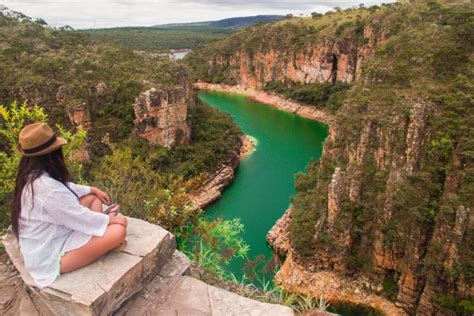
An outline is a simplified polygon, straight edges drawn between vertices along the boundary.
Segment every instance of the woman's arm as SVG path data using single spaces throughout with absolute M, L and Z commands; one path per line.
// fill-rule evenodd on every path
M 68 182 L 68 187 L 77 194 L 78 197 L 80 198 L 84 196 L 92 193 L 92 187 L 85 185 L 76 184 L 71 182 Z
M 89 194 L 93 194 L 97 196 L 101 201 L 102 203 L 107 205 L 110 204 L 110 199 L 108 195 L 104 192 L 96 187 L 84 185 L 74 184 L 76 183 L 69 182 L 68 184 L 69 188 L 75 192 L 78 196 L 80 198 L 84 196 Z
M 95 187 L 89 187 L 91 188 L 90 193 L 96 195 L 100 200 L 103 204 L 108 205 L 110 204 L 110 199 L 108 195 L 106 193 L 99 189 Z

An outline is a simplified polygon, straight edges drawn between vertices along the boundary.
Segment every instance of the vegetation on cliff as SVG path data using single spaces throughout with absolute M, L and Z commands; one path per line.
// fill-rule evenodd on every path
M 345 82 L 337 81 L 333 84 L 328 82 L 324 83 L 302 84 L 295 83 L 287 84 L 277 81 L 270 81 L 265 84 L 264 90 L 270 92 L 282 95 L 286 98 L 296 101 L 300 103 L 314 106 L 327 111 L 333 114 L 335 114 L 342 105 L 346 98 L 348 89 L 349 91 L 351 85 Z

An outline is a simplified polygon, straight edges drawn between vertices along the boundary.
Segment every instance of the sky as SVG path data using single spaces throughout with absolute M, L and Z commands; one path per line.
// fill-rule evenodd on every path
M 344 1 L 336 0 L 252 0 L 0 0 L 0 3 L 12 10 L 21 12 L 33 18 L 42 18 L 53 26 L 60 26 L 69 25 L 76 29 L 127 26 L 148 26 L 160 24 L 204 21 L 215 20 L 232 17 L 271 14 L 285 15 L 290 13 L 295 15 L 302 14 L 306 15 L 314 11 L 323 13 L 337 6 L 344 8 L 355 6 L 363 3 L 367 6 L 395 1 L 391 0 L 382 1 L 378 0 L 348 0 Z

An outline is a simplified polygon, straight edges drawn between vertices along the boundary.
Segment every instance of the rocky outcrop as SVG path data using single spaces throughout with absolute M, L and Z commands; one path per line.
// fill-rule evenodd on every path
M 286 256 L 291 247 L 290 243 L 289 230 L 289 224 L 291 220 L 291 206 L 284 214 L 275 224 L 268 233 L 266 237 L 267 242 L 271 245 L 273 250 L 280 256 Z
M 408 315 L 403 309 L 399 308 L 392 302 L 376 294 L 382 292 L 382 285 L 375 286 L 368 280 L 363 278 L 353 279 L 331 271 L 311 272 L 294 260 L 291 250 L 287 253 L 285 262 L 275 277 L 275 282 L 291 293 L 299 293 L 317 298 L 322 297 L 329 301 L 342 301 L 354 304 L 362 304 L 383 312 L 387 315 Z
M 253 88 L 262 88 L 267 81 L 291 81 L 305 84 L 312 83 L 318 83 L 339 80 L 347 82 L 354 80 L 357 69 L 357 47 L 351 43 L 337 43 L 331 40 L 327 39 L 324 41 L 314 46 L 308 47 L 303 51 L 296 54 L 288 54 L 284 51 L 271 50 L 265 53 L 257 52 L 254 56 L 242 51 L 237 52 L 234 58 L 229 61 L 229 64 L 236 64 L 239 66 L 238 79 L 239 84 Z M 253 73 L 250 69 L 255 69 Z
M 363 258 L 350 260 L 363 260 L 370 263 L 370 270 L 357 274 L 346 282 L 355 282 L 363 277 L 369 289 L 379 288 L 383 280 L 392 280 L 397 287 L 395 302 L 396 306 L 412 313 L 423 315 L 450 315 L 452 312 L 436 304 L 435 300 L 441 295 L 470 297 L 474 292 L 473 286 L 461 278 L 441 275 L 442 271 L 454 271 L 461 260 L 460 249 L 465 246 L 471 211 L 468 205 L 459 205 L 454 208 L 454 214 L 444 217 L 441 210 L 436 210 L 437 224 L 423 225 L 414 218 L 409 222 L 405 221 L 409 214 L 399 211 L 407 206 L 400 204 L 400 199 L 407 199 L 407 203 L 416 204 L 426 198 L 424 188 L 418 186 L 416 195 L 410 196 L 417 179 L 424 175 L 420 171 L 428 162 L 422 160 L 427 156 L 426 143 L 431 141 L 432 131 L 428 121 L 434 107 L 424 101 L 415 99 L 406 118 L 401 115 L 393 115 L 390 119 L 393 125 L 382 129 L 377 121 L 365 120 L 360 128 L 359 136 L 344 144 L 343 151 L 348 163 L 338 163 L 329 179 L 320 190 L 327 201 L 316 224 L 315 241 L 330 235 L 333 250 L 321 247 L 312 258 L 303 258 L 293 253 L 277 276 L 277 280 L 286 290 L 303 292 L 327 290 L 323 282 L 314 281 L 323 275 L 331 275 L 331 279 L 352 275 L 349 258 L 355 247 L 363 247 L 368 250 Z M 443 204 L 456 197 L 463 182 L 462 170 L 466 167 L 455 150 L 444 183 L 444 192 L 438 203 Z M 346 217 L 352 205 L 356 206 L 364 200 L 365 205 L 372 203 L 380 208 L 370 213 L 359 210 L 353 216 L 359 216 L 361 221 L 372 215 L 376 224 L 367 232 L 373 234 L 368 238 L 357 234 L 357 221 Z M 384 181 L 377 194 L 384 199 L 367 202 L 367 186 L 373 186 L 372 179 L 368 178 L 366 168 L 373 168 Z M 378 304 L 374 305 L 367 300 L 368 293 L 354 287 L 351 295 L 334 289 L 334 299 L 355 301 L 383 308 Z M 292 252 L 291 246 L 273 237 L 274 247 L 279 252 L 282 243 L 287 254 Z M 283 238 L 288 234 L 286 223 L 282 228 L 272 229 L 272 235 L 276 232 Z M 326 145 L 322 160 L 333 158 Z M 423 262 L 435 262 L 432 268 L 423 266 Z M 380 288 L 376 293 L 387 294 Z M 358 291 L 366 294 L 353 296 Z M 286 214 L 278 223 L 287 218 Z M 324 282 L 334 282 L 324 278 Z
M 190 193 L 190 199 L 192 202 L 192 209 L 199 209 L 203 208 L 207 206 L 213 202 L 219 199 L 224 188 L 228 185 L 234 180 L 235 176 L 234 170 L 233 166 L 229 165 L 224 165 L 214 172 L 207 176 L 201 184 L 200 188 Z
M 254 140 L 251 136 L 245 135 L 244 135 L 241 137 L 242 145 L 240 152 L 240 156 L 241 160 L 242 158 L 250 156 L 255 150 L 256 149 L 255 146 Z
M 70 123 L 74 129 L 82 128 L 89 131 L 92 127 L 90 112 L 90 107 L 85 101 L 81 100 L 76 100 L 70 96 L 74 93 L 68 90 L 66 86 L 62 85 L 58 89 L 56 93 L 56 102 L 62 107 L 63 107 L 69 119 Z M 102 85 L 99 83 L 101 89 L 103 89 Z
M 163 89 L 159 90 L 154 88 L 144 92 L 136 99 L 134 104 L 135 118 L 135 125 L 139 136 L 145 139 L 152 145 L 161 145 L 168 148 L 188 143 L 190 136 L 190 128 L 187 122 L 187 108 L 188 106 L 186 90 L 183 86 L 170 89 Z
M 245 156 L 243 144 L 242 140 L 246 137 L 242 135 L 241 140 L 234 149 L 232 154 L 224 161 L 222 163 L 220 168 L 209 174 L 201 181 L 200 180 L 199 188 L 192 190 L 189 194 L 189 198 L 192 203 L 192 209 L 195 210 L 204 208 L 220 198 L 222 191 L 235 179 L 235 170 L 237 167 L 241 158 Z

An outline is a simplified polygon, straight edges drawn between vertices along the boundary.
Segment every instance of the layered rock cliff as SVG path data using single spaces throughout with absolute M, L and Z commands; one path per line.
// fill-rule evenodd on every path
M 188 101 L 186 97 L 186 90 L 182 87 L 172 88 L 174 89 L 158 90 L 153 88 L 141 94 L 134 103 L 135 123 L 139 136 L 147 140 L 150 144 L 154 145 L 158 144 L 168 148 L 188 143 L 191 131 L 187 121 L 187 115 Z
M 391 300 L 399 307 L 410 313 L 422 315 L 442 315 L 469 314 L 473 305 L 473 224 L 472 220 L 474 164 L 472 154 L 473 143 L 472 62 L 474 40 L 469 22 L 473 9 L 471 5 L 444 5 L 437 2 L 410 4 L 395 4 L 336 13 L 323 17 L 321 21 L 294 19 L 271 26 L 260 26 L 238 34 L 207 49 L 202 56 L 197 52 L 189 58 L 196 77 L 209 82 L 239 84 L 245 88 L 262 88 L 272 81 L 309 83 L 338 80 L 354 82 L 344 105 L 336 112 L 335 137 L 326 141 L 321 162 L 297 179 L 297 194 L 291 211 L 269 238 L 278 244 L 277 250 L 288 254 L 284 269 L 276 277 L 284 288 L 316 294 L 315 285 L 307 282 L 328 273 L 351 280 L 365 280 L 354 291 L 374 292 Z
M 359 15 L 355 21 L 356 27 L 349 26 L 344 22 L 339 20 L 333 21 L 336 26 L 323 22 L 320 28 L 291 20 L 280 22 L 274 25 L 264 25 L 241 32 L 230 37 L 216 45 L 201 50 L 196 54 L 191 54 L 188 59 L 193 60 L 192 65 L 195 71 L 196 79 L 216 83 L 237 84 L 250 88 L 263 89 L 268 82 L 276 81 L 280 82 L 305 84 L 342 81 L 351 82 L 359 76 L 362 63 L 388 35 L 372 26 L 364 27 Z M 321 28 L 335 29 L 322 35 Z M 206 58 L 197 62 L 202 57 Z

